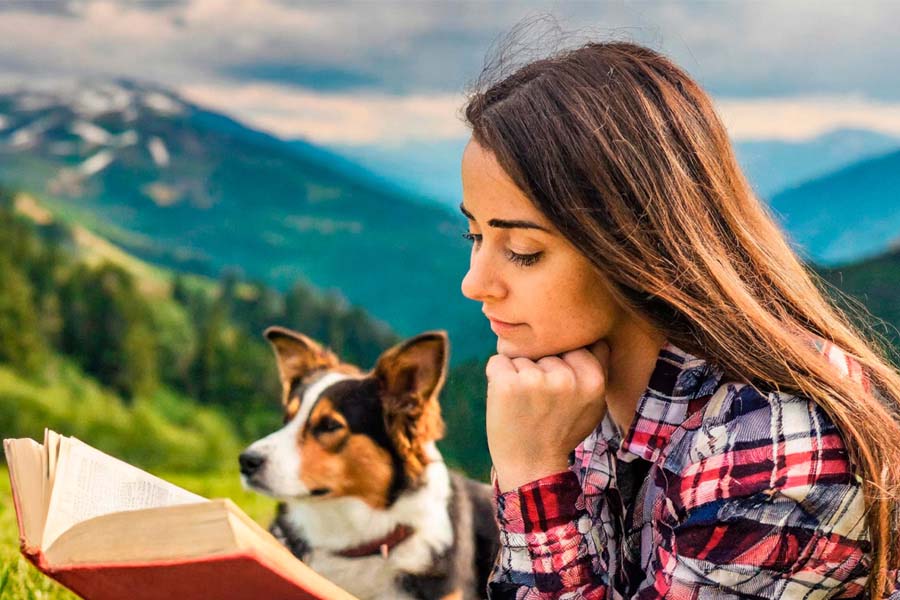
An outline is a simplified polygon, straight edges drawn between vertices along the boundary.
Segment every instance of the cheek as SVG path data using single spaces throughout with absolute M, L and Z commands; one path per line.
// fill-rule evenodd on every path
M 568 331 L 572 327 L 582 327 L 596 321 L 605 313 L 610 312 L 607 297 L 594 279 L 588 277 L 569 264 L 568 264 L 554 269 L 555 277 L 547 277 L 531 286 L 530 293 L 531 312 L 536 323 L 547 333 L 562 335 L 575 332 Z M 526 287 L 526 294 L 530 288 Z
M 610 334 L 619 318 L 621 311 L 606 289 L 593 274 L 579 273 L 570 266 L 570 273 L 577 272 L 574 277 L 562 278 L 534 287 L 530 302 L 529 340 L 498 339 L 498 352 L 505 353 L 513 347 L 516 341 L 520 342 L 521 355 L 531 358 L 552 355 L 584 346 Z
M 324 446 L 314 439 L 307 440 L 301 448 L 302 456 L 301 480 L 308 489 L 326 487 L 332 490 L 334 496 L 354 496 L 360 498 L 375 508 L 383 508 L 387 501 L 387 494 L 393 474 L 393 469 L 390 454 L 365 435 L 353 434 L 339 452 Z
M 335 488 L 344 480 L 346 467 L 342 455 L 331 451 L 325 447 L 315 438 L 311 438 L 301 444 L 300 449 L 301 460 L 300 479 L 308 489 L 323 487 Z

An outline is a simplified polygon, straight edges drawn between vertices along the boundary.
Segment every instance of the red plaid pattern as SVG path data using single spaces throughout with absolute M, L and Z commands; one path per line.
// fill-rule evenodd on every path
M 494 470 L 491 474 L 502 546 L 487 584 L 490 600 L 670 598 L 689 600 L 728 598 L 861 598 L 871 562 L 860 477 L 853 473 L 839 432 L 821 408 L 809 400 L 779 392 L 761 393 L 745 382 L 724 382 L 721 369 L 668 343 L 662 348 L 632 424 L 623 437 L 608 417 L 573 453 L 571 468 L 501 494 Z M 841 373 L 869 385 L 858 363 L 828 341 L 816 340 L 814 345 Z M 900 600 L 900 572 L 895 590 L 888 599 Z

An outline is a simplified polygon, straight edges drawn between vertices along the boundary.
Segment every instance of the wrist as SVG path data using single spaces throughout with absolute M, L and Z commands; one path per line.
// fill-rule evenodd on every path
M 526 484 L 545 477 L 561 472 L 569 470 L 570 468 L 568 457 L 563 458 L 542 463 L 539 465 L 528 465 L 527 467 L 515 468 L 498 468 L 495 464 L 495 469 L 498 487 L 501 493 L 504 493 L 516 489 Z

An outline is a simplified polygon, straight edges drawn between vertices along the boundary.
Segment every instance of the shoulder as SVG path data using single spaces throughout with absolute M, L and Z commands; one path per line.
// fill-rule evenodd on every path
M 668 453 L 666 468 L 679 474 L 682 490 L 691 492 L 681 497 L 686 507 L 714 499 L 751 496 L 755 494 L 785 496 L 804 503 L 804 508 L 814 513 L 839 509 L 848 494 L 859 495 L 860 481 L 852 467 L 845 443 L 838 429 L 827 413 L 811 399 L 776 391 L 760 390 L 745 382 L 729 381 L 720 384 L 705 405 L 683 423 L 680 437 Z
M 707 403 L 684 422 L 667 455 L 665 502 L 674 521 L 670 530 L 684 573 L 703 572 L 702 581 L 741 595 L 752 592 L 758 597 L 808 596 L 819 590 L 837 588 L 855 593 L 861 591 L 869 565 L 865 505 L 860 480 L 853 473 L 844 441 L 828 415 L 812 400 L 788 394 L 756 389 L 747 383 L 734 381 L 720 384 Z M 759 577 L 745 578 L 750 567 Z

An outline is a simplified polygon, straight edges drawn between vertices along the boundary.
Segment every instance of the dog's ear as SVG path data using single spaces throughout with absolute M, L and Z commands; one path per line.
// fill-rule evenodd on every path
M 282 403 L 287 402 L 287 395 L 291 388 L 293 380 L 301 378 L 311 371 L 322 368 L 330 368 L 338 365 L 339 360 L 334 353 L 303 334 L 283 327 L 273 326 L 268 328 L 262 333 L 271 344 L 276 355 L 278 369 L 284 392 Z
M 388 434 L 405 462 L 406 474 L 414 481 L 418 480 L 428 461 L 426 443 L 443 438 L 445 427 L 440 412 L 438 397 L 447 375 L 449 347 L 446 331 L 438 330 L 420 334 L 385 351 L 378 360 L 373 370 L 374 375 L 381 384 L 384 418 Z

